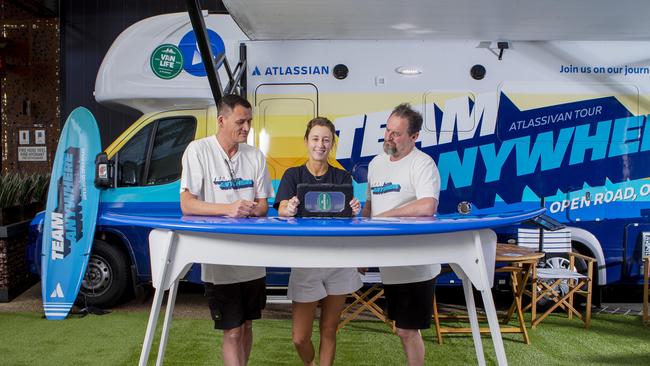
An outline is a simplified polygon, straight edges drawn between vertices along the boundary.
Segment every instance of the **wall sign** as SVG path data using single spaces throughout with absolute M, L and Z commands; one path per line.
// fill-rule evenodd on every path
M 47 161 L 47 147 L 43 146 L 28 146 L 24 147 L 18 147 L 18 161 Z
M 19 130 L 19 144 L 22 145 L 28 145 L 30 142 L 29 130 Z
M 45 138 L 45 130 L 43 129 L 37 129 L 39 130 L 35 130 L 35 144 L 44 144 L 46 143 Z

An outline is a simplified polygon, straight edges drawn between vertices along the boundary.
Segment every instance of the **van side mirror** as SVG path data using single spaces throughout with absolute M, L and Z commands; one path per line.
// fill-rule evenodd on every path
M 106 153 L 102 152 L 97 155 L 95 161 L 95 176 L 94 183 L 97 188 L 103 189 L 115 187 L 114 180 L 114 167 L 113 162 L 109 160 Z

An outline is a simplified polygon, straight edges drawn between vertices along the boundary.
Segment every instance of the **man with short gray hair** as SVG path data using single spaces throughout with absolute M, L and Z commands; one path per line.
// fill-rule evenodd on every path
M 263 152 L 246 144 L 252 121 L 252 109 L 250 103 L 239 95 L 225 95 L 218 103 L 217 134 L 194 141 L 188 145 L 182 159 L 182 169 L 180 191 L 180 204 L 183 215 L 207 215 L 235 217 L 266 216 L 268 208 L 267 199 L 274 195 Z M 247 364 L 251 350 L 253 337 L 252 320 L 260 318 L 266 301 L 265 286 L 266 268 L 202 264 L 202 278 L 205 283 L 205 291 L 215 328 L 223 330 L 222 351 L 224 364 L 230 366 L 242 366 Z

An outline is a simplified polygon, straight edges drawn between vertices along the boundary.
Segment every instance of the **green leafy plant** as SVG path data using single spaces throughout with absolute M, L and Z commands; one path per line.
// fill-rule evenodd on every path
M 20 193 L 21 189 L 21 184 L 22 182 L 20 176 L 16 174 L 6 174 L 0 177 L 0 208 L 10 207 L 17 205 L 17 198 Z
M 49 187 L 50 175 L 48 174 L 45 175 L 41 174 L 34 174 L 32 183 L 33 187 L 31 198 L 31 202 L 38 202 L 45 203 L 46 199 L 46 193 Z
M 16 192 L 14 200 L 14 205 L 23 205 L 27 204 L 31 202 L 31 195 L 32 187 L 30 177 L 22 175 L 18 175 L 17 179 L 19 183 Z
M 44 202 L 45 196 L 49 183 L 49 175 L 34 173 L 30 175 L 7 173 L 0 176 L 0 208 L 16 206 L 21 206 L 35 202 Z

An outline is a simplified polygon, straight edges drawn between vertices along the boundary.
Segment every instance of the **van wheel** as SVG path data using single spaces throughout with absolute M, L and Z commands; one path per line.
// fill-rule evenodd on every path
M 95 239 L 85 275 L 81 285 L 80 292 L 75 302 L 77 305 L 85 307 L 92 306 L 103 308 L 110 308 L 119 302 L 129 287 L 129 273 L 128 258 L 116 247 L 102 240 Z

